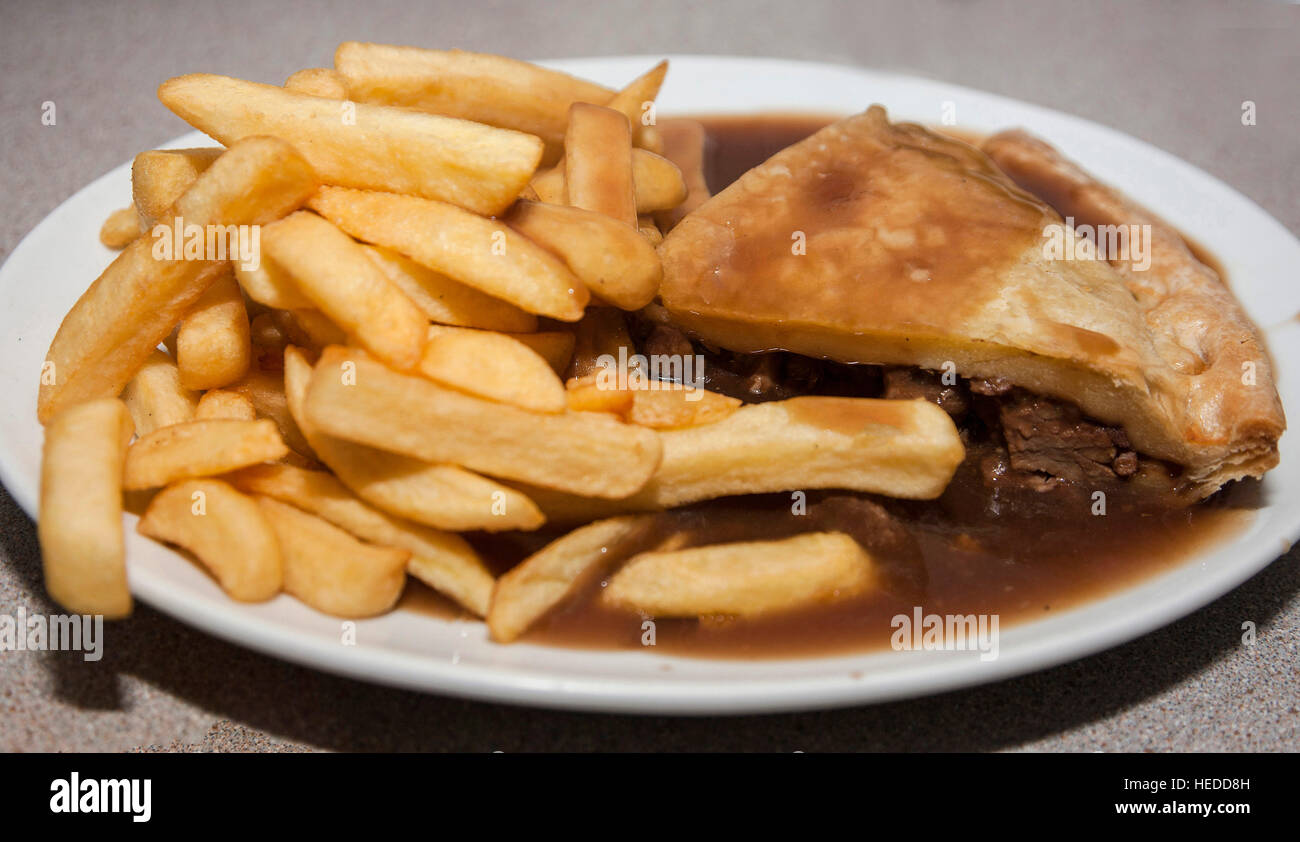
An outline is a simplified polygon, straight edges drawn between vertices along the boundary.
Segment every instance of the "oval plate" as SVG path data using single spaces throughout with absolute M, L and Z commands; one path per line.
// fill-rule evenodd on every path
M 1069 611 L 1002 630 L 998 659 L 982 663 L 975 653 L 895 652 L 789 660 L 730 661 L 660 656 L 650 651 L 588 651 L 488 642 L 483 624 L 400 612 L 357 623 L 355 645 L 342 645 L 340 623 L 284 596 L 259 606 L 232 602 L 195 565 L 134 532 L 135 516 L 126 516 L 131 589 L 141 600 L 197 628 L 267 654 L 364 680 L 425 691 L 549 707 L 644 713 L 739 713 L 821 708 L 909 697 L 992 681 L 1065 662 L 1140 636 L 1212 601 L 1272 562 L 1300 533 L 1300 459 L 1284 447 L 1281 464 L 1263 483 L 1262 503 L 1251 524 L 1232 539 L 1151 579 Z M 1193 166 L 1129 136 L 1065 114 L 949 84 L 847 67 L 763 59 L 675 56 L 658 105 L 661 114 L 784 112 L 851 113 L 879 101 L 895 119 L 937 124 L 947 102 L 955 105 L 959 129 L 981 133 L 1022 125 L 1170 221 L 1220 258 L 1242 303 L 1264 330 L 1278 360 L 1300 354 L 1300 289 L 1288 275 L 1300 261 L 1300 242 L 1253 202 Z M 0 376 L 0 478 L 27 513 L 36 516 L 42 431 L 35 419 L 36 386 L 44 353 L 62 317 L 114 255 L 98 243 L 99 226 L 111 211 L 130 203 L 130 162 L 91 183 L 55 210 L 24 239 L 0 270 L 0 342 L 4 352 Z M 549 61 L 544 64 L 612 86 L 624 85 L 661 56 Z M 1295 407 L 1300 385 L 1283 367 L 1279 387 L 1286 405 Z M 178 139 L 172 146 L 212 145 L 196 132 Z

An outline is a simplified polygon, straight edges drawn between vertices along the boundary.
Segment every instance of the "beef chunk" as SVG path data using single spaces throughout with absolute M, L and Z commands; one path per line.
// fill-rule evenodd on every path
M 978 378 L 970 380 L 969 387 L 971 391 L 977 394 L 987 396 L 1000 396 L 1010 392 L 1013 387 L 1012 382 L 1003 376 L 994 378 Z
M 666 325 L 654 325 L 647 336 L 642 342 L 641 349 L 645 355 L 677 356 L 683 358 L 691 356 L 695 353 L 694 347 L 685 333 L 674 327 Z
M 1122 452 L 1116 457 L 1112 464 L 1112 468 L 1116 474 L 1121 477 L 1128 477 L 1133 475 L 1137 472 L 1139 465 L 1136 452 L 1130 450 Z
M 939 372 L 909 367 L 889 367 L 884 369 L 884 399 L 925 399 L 939 406 L 955 419 L 966 414 L 970 406 L 968 394 L 960 382 L 953 385 L 945 385 Z
M 1083 418 L 1077 407 L 1017 390 L 1000 406 L 1000 419 L 1012 470 L 1036 472 L 1074 482 L 1097 481 L 1130 475 L 1137 470 L 1136 454 L 1126 450 L 1127 439 L 1121 430 L 1096 424 Z

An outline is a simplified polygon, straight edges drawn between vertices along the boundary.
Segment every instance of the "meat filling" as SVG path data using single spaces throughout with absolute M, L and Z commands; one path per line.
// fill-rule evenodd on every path
M 1084 419 L 1077 407 L 1017 390 L 999 408 L 999 417 L 1011 467 L 1019 471 L 1039 472 L 1074 482 L 1096 481 L 1130 476 L 1137 471 L 1137 456 L 1120 428 L 1102 426 Z
M 738 354 L 704 345 L 662 319 L 634 318 L 631 331 L 645 353 L 687 353 L 688 348 L 704 357 L 705 387 L 752 403 L 805 395 L 827 395 L 927 400 L 943 408 L 955 421 L 966 445 L 971 472 L 979 475 L 985 488 L 1029 492 L 1038 497 L 1057 497 L 1064 493 L 1087 496 L 1098 489 L 1131 491 L 1136 497 L 1172 494 L 1176 483 L 1177 468 L 1137 454 L 1122 429 L 1088 419 L 1074 404 L 1026 392 L 1002 377 L 969 379 L 912 367 L 845 364 L 778 351 L 756 354 Z

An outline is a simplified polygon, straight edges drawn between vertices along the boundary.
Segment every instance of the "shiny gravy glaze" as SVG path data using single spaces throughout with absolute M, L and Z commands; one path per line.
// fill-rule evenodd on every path
M 987 490 L 964 469 L 939 501 L 908 502 L 835 492 L 809 492 L 806 514 L 792 515 L 790 495 L 769 495 L 713 501 L 658 515 L 645 544 L 614 547 L 611 565 L 673 535 L 678 546 L 785 537 L 803 532 L 833 529 L 851 534 L 871 552 L 881 571 L 881 587 L 861 597 L 776 617 L 748 620 L 720 617 L 655 621 L 655 651 L 671 654 L 739 658 L 822 655 L 889 647 L 893 618 L 900 614 L 997 614 L 1000 626 L 1050 615 L 1132 584 L 1179 564 L 1183 559 L 1233 535 L 1251 521 L 1258 489 L 1256 481 L 1238 482 L 1197 507 L 1152 512 L 1114 511 L 1099 517 L 1083 506 L 1045 512 L 1038 506 L 991 515 Z M 753 166 L 832 121 L 833 116 L 768 114 L 754 116 L 697 118 L 707 129 L 706 176 L 715 193 Z M 581 583 L 577 593 L 524 636 L 526 642 L 592 649 L 641 649 L 644 618 L 601 607 L 594 598 L 608 578 L 596 575 Z M 537 533 L 467 536 L 501 572 L 563 532 L 549 528 Z M 399 607 L 445 617 L 465 616 L 448 601 L 412 579 Z M 976 136 L 944 130 L 965 141 L 979 142 Z M 1196 248 L 1198 257 L 1218 269 L 1204 249 Z

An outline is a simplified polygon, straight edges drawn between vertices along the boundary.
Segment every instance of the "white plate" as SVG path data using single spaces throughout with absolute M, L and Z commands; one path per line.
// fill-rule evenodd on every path
M 830 707 L 919 695 L 986 682 L 1069 661 L 1142 635 L 1215 599 L 1270 563 L 1300 534 L 1300 458 L 1284 446 L 1281 465 L 1265 480 L 1264 502 L 1249 528 L 1224 545 L 1134 587 L 1059 615 L 1002 630 L 999 659 L 983 663 L 972 654 L 892 652 L 795 660 L 728 661 L 659 656 L 651 652 L 596 652 L 489 643 L 482 624 L 400 613 L 358 623 L 356 645 L 341 645 L 340 623 L 285 597 L 255 607 L 232 602 L 195 566 L 134 532 L 134 516 L 127 516 L 131 589 L 140 599 L 200 629 L 281 658 L 375 682 L 462 696 L 564 708 L 665 713 L 755 712 Z M 750 112 L 767 110 L 850 113 L 878 101 L 896 118 L 939 124 L 946 102 L 955 105 L 959 128 L 978 132 L 1025 125 L 1207 246 L 1223 263 L 1241 301 L 1267 333 L 1274 355 L 1284 363 L 1300 353 L 1300 287 L 1290 277 L 1300 261 L 1300 242 L 1254 203 L 1208 175 L 1145 143 L 1072 116 L 943 83 L 846 67 L 772 60 L 675 56 L 659 104 L 660 114 Z M 130 203 L 129 164 L 122 164 L 66 201 L 27 236 L 0 270 L 0 349 L 0 395 L 0 477 L 28 514 L 36 515 L 42 433 L 35 419 L 36 386 L 44 353 L 64 313 L 113 256 L 96 240 L 100 224 L 110 211 Z M 660 57 L 617 57 L 547 62 L 556 68 L 616 86 L 636 76 Z M 1300 406 L 1300 382 L 1283 364 L 1280 387 L 1286 406 Z M 177 139 L 176 146 L 209 145 L 198 133 Z

